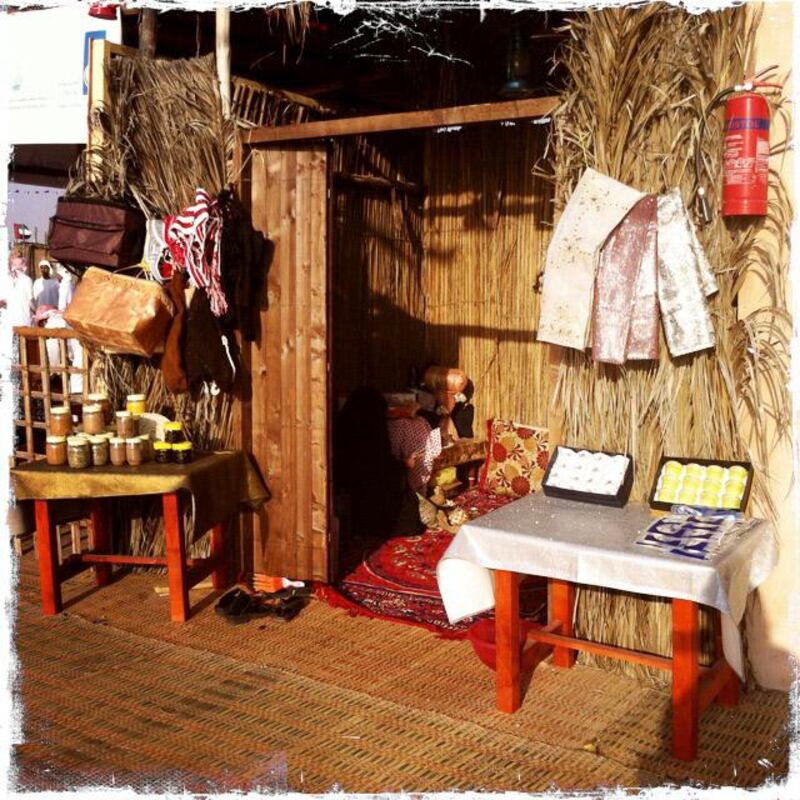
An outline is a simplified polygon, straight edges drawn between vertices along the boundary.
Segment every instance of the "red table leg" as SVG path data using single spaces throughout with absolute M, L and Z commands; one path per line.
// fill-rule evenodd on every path
M 226 523 L 220 523 L 215 525 L 211 532 L 211 537 L 210 556 L 216 565 L 212 575 L 212 585 L 215 590 L 222 590 L 226 588 L 228 584 L 228 569 L 225 537 Z
M 498 710 L 510 713 L 520 708 L 521 700 L 520 666 L 521 650 L 519 643 L 520 618 L 519 613 L 519 575 L 513 572 L 499 570 L 495 572 L 495 589 L 496 611 L 495 615 L 496 661 L 496 705 Z
M 574 586 L 570 582 L 554 579 L 548 579 L 548 623 L 561 622 L 561 627 L 559 634 L 566 636 L 573 636 Z M 558 667 L 571 668 L 575 662 L 575 652 L 564 647 L 554 646 L 553 651 L 553 664 Z
M 734 672 L 732 668 L 728 667 L 728 679 L 723 687 L 719 692 L 716 698 L 716 702 L 723 707 L 733 707 L 738 704 L 740 693 L 740 681 L 738 675 Z M 715 656 L 718 659 L 724 657 L 722 645 L 721 620 L 721 615 L 718 610 L 714 612 Z
M 185 545 L 178 493 L 166 493 L 162 497 L 166 545 L 166 552 L 170 598 L 170 612 L 171 620 L 177 622 L 185 622 L 189 616 L 189 604 Z
M 698 605 L 692 601 L 672 599 L 672 645 L 673 649 L 672 666 L 672 746 L 674 758 L 684 760 L 692 760 L 697 756 L 699 701 L 699 624 Z
M 112 542 L 108 501 L 103 499 L 95 499 L 91 501 L 90 516 L 92 535 L 92 549 L 98 554 L 110 554 Z M 111 579 L 112 569 L 112 564 L 96 564 L 94 568 L 96 585 L 100 587 L 107 585 Z
M 35 500 L 36 535 L 42 603 L 42 612 L 46 615 L 54 615 L 60 613 L 62 609 L 56 529 L 51 519 L 49 505 L 47 500 Z

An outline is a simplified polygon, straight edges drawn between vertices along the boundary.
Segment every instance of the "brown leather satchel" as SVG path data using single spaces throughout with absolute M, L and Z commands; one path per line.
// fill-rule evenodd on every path
M 98 266 L 113 270 L 127 267 L 139 263 L 142 258 L 146 227 L 144 215 L 138 210 L 122 203 L 100 199 L 70 198 L 65 197 L 58 200 L 56 214 L 50 220 L 48 243 L 50 257 L 74 267 Z
M 113 352 L 150 356 L 163 350 L 166 334 L 173 315 L 173 304 L 157 282 L 107 272 L 100 269 L 88 268 L 78 286 L 72 300 L 64 313 L 64 319 L 86 340 Z

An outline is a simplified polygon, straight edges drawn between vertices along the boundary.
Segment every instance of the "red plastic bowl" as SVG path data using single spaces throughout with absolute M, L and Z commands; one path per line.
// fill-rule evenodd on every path
M 495 618 L 480 619 L 468 629 L 468 638 L 479 659 L 492 670 L 496 670 Z M 521 650 L 525 643 L 527 632 L 537 626 L 521 620 L 519 637 Z

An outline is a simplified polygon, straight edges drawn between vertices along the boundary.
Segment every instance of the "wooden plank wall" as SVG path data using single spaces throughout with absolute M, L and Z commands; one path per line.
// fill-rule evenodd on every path
M 241 406 L 244 448 L 253 453 L 273 496 L 253 521 L 253 569 L 257 573 L 323 580 L 328 579 L 328 431 L 327 310 L 327 151 L 323 145 L 253 149 L 250 167 L 253 224 L 274 242 L 275 252 L 267 283 L 267 307 L 261 310 L 261 338 L 249 347 L 245 361 L 252 378 L 252 399 Z

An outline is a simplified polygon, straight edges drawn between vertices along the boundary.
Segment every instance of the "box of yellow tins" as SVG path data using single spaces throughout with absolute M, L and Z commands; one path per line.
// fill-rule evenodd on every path
M 685 505 L 701 508 L 711 508 L 742 512 L 747 507 L 753 478 L 753 467 L 747 462 L 665 456 L 661 458 L 650 496 L 649 504 L 651 508 L 669 512 L 674 505 Z

